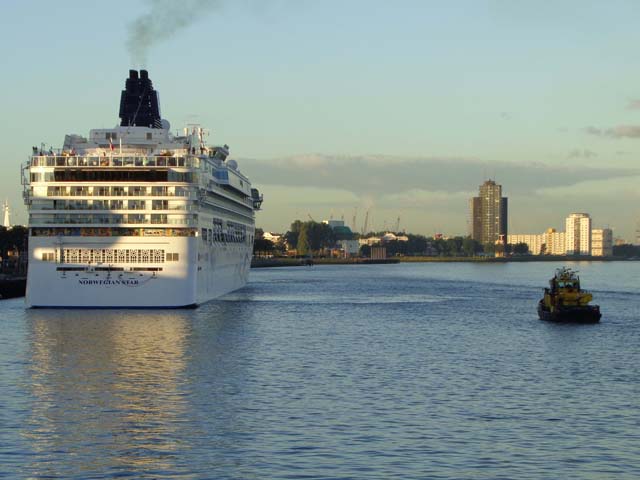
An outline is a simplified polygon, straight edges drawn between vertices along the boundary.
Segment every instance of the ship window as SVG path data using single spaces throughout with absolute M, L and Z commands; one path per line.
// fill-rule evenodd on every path
M 110 182 L 160 182 L 167 181 L 167 171 L 145 170 L 140 171 L 134 170 L 102 170 L 98 171 L 90 170 L 59 170 L 54 173 L 55 181 L 85 182 L 89 181 Z M 31 181 L 42 181 L 36 179 Z
M 105 139 L 109 140 L 109 139 L 113 140 L 117 139 L 117 133 L 115 132 L 106 132 L 105 135 Z
M 146 134 L 146 139 L 148 140 L 152 140 L 152 134 L 153 133 L 149 132 L 147 133 Z
M 176 262 L 179 261 L 179 254 L 177 253 L 167 253 L 166 256 L 166 261 L 172 261 Z

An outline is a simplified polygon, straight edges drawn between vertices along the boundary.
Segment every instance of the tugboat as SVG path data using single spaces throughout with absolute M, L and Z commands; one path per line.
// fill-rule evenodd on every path
M 544 297 L 538 302 L 538 312 L 540 320 L 574 323 L 598 323 L 601 317 L 599 305 L 588 305 L 592 298 L 592 294 L 580 288 L 580 280 L 576 271 L 564 267 L 557 270 L 554 277 L 549 280 L 550 287 L 544 289 Z

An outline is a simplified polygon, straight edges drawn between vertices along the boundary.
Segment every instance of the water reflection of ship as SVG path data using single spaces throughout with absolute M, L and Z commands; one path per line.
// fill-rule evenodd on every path
M 143 471 L 152 464 L 155 471 L 173 471 L 181 418 L 185 409 L 185 397 L 182 386 L 185 363 L 185 345 L 188 335 L 187 313 L 131 313 L 102 312 L 96 314 L 78 311 L 54 312 L 31 311 L 29 315 L 31 330 L 32 359 L 31 382 L 34 401 L 29 425 L 25 426 L 31 444 L 37 453 L 38 463 L 32 466 L 35 476 L 56 471 L 64 476 L 65 471 L 82 472 L 89 476 L 92 471 Z
M 144 476 L 159 477 L 201 478 L 208 475 L 211 462 L 235 469 L 228 461 L 233 452 L 245 452 L 254 435 L 238 435 L 254 428 L 245 415 L 246 401 L 239 401 L 238 394 L 248 392 L 257 384 L 251 374 L 256 346 L 252 308 L 243 296 L 236 301 L 211 302 L 197 310 L 145 311 L 27 310 L 26 315 L 31 347 L 28 383 L 33 397 L 30 421 L 23 427 L 25 436 L 34 452 L 32 463 L 23 468 L 32 477 L 48 476 L 58 478 L 121 475 L 139 479 Z M 213 443 L 221 447 L 212 451 Z

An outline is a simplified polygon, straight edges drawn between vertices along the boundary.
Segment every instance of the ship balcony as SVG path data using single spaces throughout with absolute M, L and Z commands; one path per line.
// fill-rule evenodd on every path
M 30 214 L 29 227 L 52 226 L 52 225 L 63 226 L 69 225 L 94 227 L 107 226 L 146 226 L 150 225 L 172 227 L 191 227 L 199 225 L 195 215 L 185 216 L 173 216 L 166 214 L 138 215 L 139 214 L 114 214 L 108 215 L 97 215 L 85 214 L 63 215 L 54 215 Z
M 192 200 L 197 198 L 197 192 L 192 188 L 184 186 L 177 186 L 173 187 L 165 186 L 155 186 L 151 187 L 141 186 L 95 186 L 91 187 L 81 186 L 47 186 L 46 191 L 46 197 L 153 197 L 157 198 L 168 197 L 174 197 L 186 200 Z M 31 192 L 32 197 L 40 197 L 35 192 Z
M 35 167 L 57 167 L 62 168 L 67 167 L 71 168 L 86 167 L 97 168 L 95 167 L 116 168 L 165 168 L 173 167 L 197 169 L 200 165 L 200 158 L 195 156 L 138 156 L 114 154 L 100 156 L 42 155 L 35 155 L 31 157 L 30 166 Z
M 176 212 L 197 212 L 199 209 L 197 205 L 192 204 L 170 205 L 165 204 L 155 205 L 150 202 L 143 204 L 136 204 L 131 201 L 127 202 L 116 200 L 92 201 L 80 201 L 72 203 L 68 203 L 64 201 L 50 201 L 33 200 L 30 209 L 30 213 L 46 213 L 67 212 L 72 211 L 78 214 L 101 212 L 108 213 L 127 213 L 133 211 L 138 213 L 155 214 L 165 213 L 170 214 Z M 163 202 L 157 200 L 153 202 Z

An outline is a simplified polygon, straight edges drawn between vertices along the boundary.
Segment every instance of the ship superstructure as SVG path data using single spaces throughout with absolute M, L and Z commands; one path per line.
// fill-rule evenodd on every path
M 120 101 L 120 125 L 111 129 L 92 129 L 87 137 L 66 134 L 63 147 L 57 150 L 34 147 L 28 164 L 23 166 L 24 198 L 29 210 L 29 260 L 26 301 L 28 307 L 177 307 L 194 306 L 244 286 L 249 273 L 254 235 L 254 215 L 262 203 L 262 197 L 239 170 L 236 161 L 228 159 L 229 146 L 209 146 L 205 140 L 209 133 L 198 126 L 190 126 L 178 134 L 171 134 L 169 122 L 161 118 L 158 97 L 146 70 L 131 70 Z

